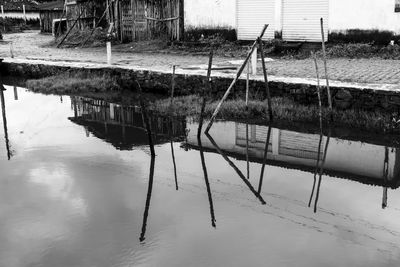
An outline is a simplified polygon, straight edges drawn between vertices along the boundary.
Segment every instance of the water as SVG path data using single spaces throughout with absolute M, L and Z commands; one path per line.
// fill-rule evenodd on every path
M 200 146 L 197 137 L 198 123 L 190 119 L 180 118 L 170 119 L 149 115 L 156 157 L 152 157 L 142 115 L 139 107 L 126 107 L 85 98 L 72 97 L 46 96 L 7 86 L 4 94 L 6 126 L 1 119 L 0 168 L 0 266 L 14 267 L 37 266 L 303 266 L 400 266 L 400 236 L 399 149 L 379 142 L 365 142 L 297 132 L 271 127 L 264 178 L 258 193 L 268 127 L 231 122 L 216 122 L 210 132 L 211 139 L 202 134 Z M 317 160 L 324 174 L 314 176 Z M 315 180 L 315 188 L 310 207 L 308 205 Z

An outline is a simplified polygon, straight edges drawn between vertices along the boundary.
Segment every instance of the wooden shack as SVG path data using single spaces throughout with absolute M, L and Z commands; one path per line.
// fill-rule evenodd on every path
M 92 28 L 94 27 L 104 11 L 106 7 L 106 0 L 66 0 L 66 12 L 67 24 L 68 28 L 74 27 L 79 30 L 82 30 L 86 28 Z
M 55 21 L 58 21 L 57 25 L 61 20 L 63 15 L 64 7 L 64 1 L 55 1 L 53 2 L 44 3 L 40 5 L 39 4 L 40 24 L 40 29 L 42 33 L 53 33 L 54 31 L 54 26 L 56 25 Z M 64 28 L 63 27 L 62 32 L 66 29 Z
M 117 35 L 121 42 L 148 40 L 155 39 L 178 40 L 182 40 L 184 31 L 184 0 L 107 0 L 107 6 L 109 6 L 109 22 L 114 24 Z

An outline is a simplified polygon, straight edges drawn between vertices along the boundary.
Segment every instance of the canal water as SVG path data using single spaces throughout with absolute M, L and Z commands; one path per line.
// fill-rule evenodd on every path
M 140 107 L 120 105 L 82 97 L 48 96 L 33 93 L 21 88 L 5 86 L 2 108 L 0 154 L 0 266 L 10 267 L 61 266 L 263 266 L 400 266 L 400 149 L 380 142 L 349 140 L 335 136 L 305 133 L 259 125 L 231 122 L 217 121 L 211 129 L 209 137 L 203 134 L 198 138 L 199 123 L 195 119 L 163 117 L 142 113 Z

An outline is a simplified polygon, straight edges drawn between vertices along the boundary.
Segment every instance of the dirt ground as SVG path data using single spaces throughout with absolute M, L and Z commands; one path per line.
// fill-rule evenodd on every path
M 88 62 L 97 63 L 106 63 L 106 51 L 105 47 L 93 48 L 64 48 L 58 49 L 48 45 L 54 38 L 50 35 L 41 34 L 37 31 L 27 31 L 22 33 L 4 34 L 4 39 L 0 44 L 0 57 L 4 58 L 10 57 L 12 49 L 15 58 L 36 59 L 54 61 Z M 352 59 L 340 58 L 338 59 L 329 59 L 328 64 L 330 79 L 339 81 L 384 84 L 400 84 L 400 60 L 368 59 Z M 128 45 L 123 45 L 113 46 L 113 63 L 116 65 L 129 65 L 143 67 L 149 69 L 161 69 L 170 70 L 173 64 L 183 68 L 207 64 L 209 58 L 204 55 L 195 55 L 187 53 L 174 53 L 162 51 L 157 51 L 137 52 L 141 50 L 135 49 L 135 44 Z M 315 78 L 315 70 L 314 65 L 311 59 L 274 59 L 271 61 L 267 62 L 268 74 L 281 77 Z M 216 56 L 213 64 L 223 66 L 235 66 L 230 63 L 244 58 L 226 57 Z M 320 70 L 323 70 L 323 64 L 320 60 Z

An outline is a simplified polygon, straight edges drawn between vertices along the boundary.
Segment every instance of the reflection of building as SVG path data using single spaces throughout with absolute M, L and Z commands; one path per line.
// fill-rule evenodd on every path
M 107 102 L 106 101 L 80 97 L 71 97 L 71 102 L 74 113 L 74 117 L 68 118 L 75 123 L 84 126 L 86 131 L 101 139 L 105 140 L 120 149 L 132 149 L 132 146 L 149 144 L 140 107 L 134 106 L 124 106 Z M 175 118 L 156 116 L 149 116 L 152 133 L 155 138 L 155 143 L 160 143 L 165 142 L 171 139 L 179 139 L 185 136 L 186 122 L 183 118 Z
M 400 164 L 400 150 L 395 148 L 389 148 L 382 146 L 366 143 L 344 140 L 337 138 L 331 138 L 327 151 L 324 172 L 328 175 L 358 181 L 364 183 L 378 185 L 384 185 L 395 188 L 400 186 L 399 176 Z M 314 172 L 317 162 L 318 150 L 320 135 L 302 133 L 272 128 L 268 151 L 268 164 L 307 171 Z M 246 124 L 230 122 L 214 123 L 210 132 L 218 146 L 229 155 L 241 160 L 246 160 L 247 145 L 250 160 L 254 162 L 262 162 L 268 130 L 268 126 L 248 125 L 248 132 L 246 135 Z M 198 124 L 193 124 L 188 126 L 192 135 L 188 136 L 188 143 L 192 146 L 197 146 L 197 140 L 195 134 Z M 213 151 L 214 147 L 207 138 L 202 137 L 203 146 L 207 149 Z M 323 135 L 320 153 L 320 159 L 322 159 L 327 138 Z M 387 183 L 385 175 L 387 170 Z M 248 142 L 245 140 L 248 135 Z

